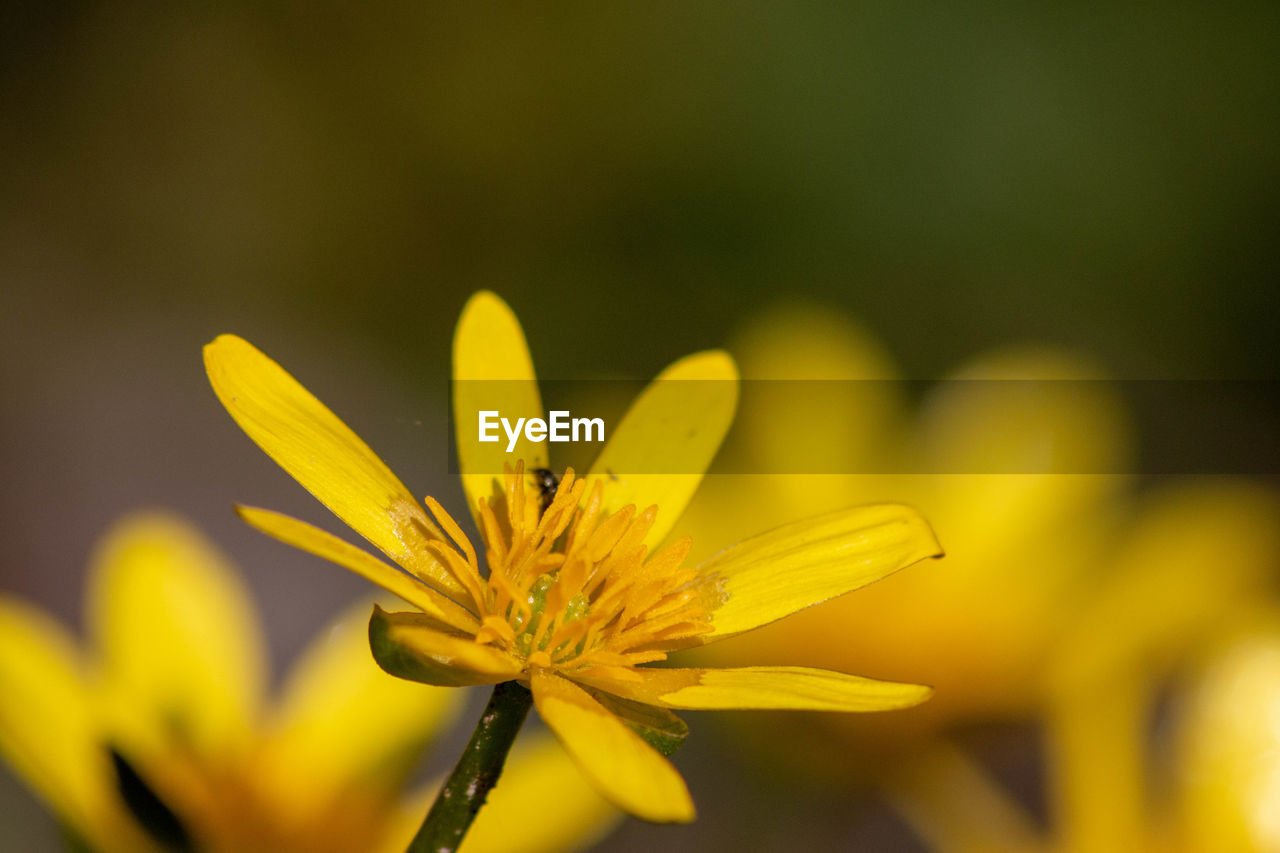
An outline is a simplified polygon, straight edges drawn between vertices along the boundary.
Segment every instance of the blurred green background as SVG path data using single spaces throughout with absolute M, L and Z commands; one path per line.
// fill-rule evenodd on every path
M 462 302 L 478 287 L 497 290 L 523 319 L 540 372 L 551 377 L 648 377 L 681 353 L 724 344 L 742 323 L 786 299 L 814 300 L 850 314 L 883 338 L 910 378 L 932 378 L 986 347 L 1032 340 L 1081 350 L 1121 378 L 1272 378 L 1277 363 L 1280 250 L 1280 5 L 1254 4 L 1012 4 L 1008 3 L 539 5 L 169 4 L 9 3 L 0 14 L 0 388 L 4 395 L 0 586 L 76 622 L 86 553 L 109 520 L 136 506 L 165 505 L 187 512 L 244 566 L 268 620 L 278 666 L 335 610 L 366 588 L 355 578 L 262 540 L 229 514 L 237 499 L 324 521 L 324 512 L 240 435 L 207 389 L 198 347 L 219 332 L 239 332 L 278 359 L 363 435 L 414 490 L 456 504 L 461 490 L 445 469 L 448 343 Z M 685 765 L 703 817 L 691 830 L 626 825 L 606 849 L 709 849 L 751 842 L 778 849 L 859 839 L 870 849 L 911 849 L 911 835 L 886 816 L 797 790 L 745 830 L 734 824 L 769 782 L 746 775 L 750 762 L 696 724 Z M 0 785 L 0 825 L 18 849 L 43 849 L 57 834 L 6 770 Z

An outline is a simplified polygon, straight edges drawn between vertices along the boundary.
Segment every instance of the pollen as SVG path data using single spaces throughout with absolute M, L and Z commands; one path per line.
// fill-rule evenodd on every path
M 538 667 L 625 680 L 639 680 L 632 667 L 665 659 L 668 651 L 712 630 L 707 603 L 713 593 L 695 569 L 682 567 L 692 541 L 685 536 L 650 555 L 644 541 L 658 514 L 656 505 L 639 512 L 633 504 L 606 515 L 599 481 L 587 492 L 587 482 L 568 469 L 550 501 L 542 500 L 538 489 L 524 473 L 523 461 L 505 471 L 503 492 L 477 502 L 487 575 L 482 575 L 477 552 L 456 521 L 431 497 L 426 505 L 450 541 L 434 540 L 427 545 L 466 591 L 481 624 L 474 641 L 499 647 L 524 660 L 527 669 Z

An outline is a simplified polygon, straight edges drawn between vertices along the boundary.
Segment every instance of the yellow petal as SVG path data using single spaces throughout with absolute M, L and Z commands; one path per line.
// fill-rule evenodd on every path
M 104 733 L 100 731 L 92 715 L 90 697 L 82 679 L 79 657 L 69 633 L 41 612 L 15 600 L 0 597 L 0 753 L 14 769 L 70 826 L 87 839 L 100 841 L 110 837 L 108 826 L 121 815 L 114 791 L 114 773 L 109 762 Z
M 461 586 L 427 550 L 426 541 L 444 537 L 403 484 L 353 431 L 273 360 L 242 339 L 232 335 L 222 335 L 204 348 L 205 366 L 214 391 L 233 418 L 256 444 L 337 516 L 407 570 L 451 594 L 464 595 Z
M 1254 626 L 1212 654 L 1208 667 L 1183 701 L 1177 731 L 1178 805 L 1188 850 L 1261 851 L 1280 849 L 1280 823 L 1276 819 L 1276 804 L 1280 795 L 1280 648 L 1280 626 L 1273 611 L 1263 625 Z
M 442 595 L 414 577 L 387 564 L 366 552 L 314 526 L 277 512 L 237 504 L 236 511 L 244 521 L 254 528 L 287 544 L 329 560 L 369 580 L 430 615 L 458 629 L 475 631 L 479 626 L 479 620 L 452 600 Z
M 539 713 L 581 769 L 605 796 L 620 808 L 644 819 L 656 822 L 690 822 L 696 814 L 686 786 L 678 771 L 640 737 L 581 688 L 552 673 L 536 669 L 531 678 L 531 686 Z
M 1047 728 L 1058 801 L 1069 849 L 1131 849 L 1147 828 L 1142 809 L 1149 798 L 1147 735 L 1161 674 L 1203 648 L 1217 632 L 1237 629 L 1246 610 L 1269 597 L 1269 576 L 1280 548 L 1280 508 L 1270 491 L 1252 484 L 1202 479 L 1159 489 L 1150 495 L 1109 569 L 1109 581 L 1072 627 L 1047 674 L 1051 700 Z M 1212 849 L 1232 849 L 1221 835 Z
M 1117 679 L 1110 682 L 1078 687 L 1075 691 L 1054 696 L 1044 720 L 1049 760 L 1050 784 L 1063 850 L 1097 850 L 1101 851 L 1142 850 L 1151 825 L 1148 816 L 1149 789 L 1146 768 L 1149 758 L 1147 741 L 1154 699 L 1146 684 L 1137 679 Z
M 194 528 L 176 517 L 157 513 L 133 516 L 116 526 L 104 540 L 93 561 L 87 609 L 88 632 L 96 649 L 104 699 L 115 737 L 128 755 L 144 762 L 179 750 L 211 758 L 225 758 L 246 746 L 255 723 L 265 683 L 264 652 L 254 608 L 233 569 Z
M 890 710 L 914 706 L 928 698 L 933 691 L 927 686 L 882 681 L 815 668 L 762 666 L 722 669 L 640 668 L 635 671 L 643 678 L 641 682 L 592 680 L 592 686 L 641 702 L 673 708 L 696 710 L 731 709 L 787 709 L 856 712 Z
M 921 560 L 942 555 L 942 550 L 929 526 L 916 510 L 902 505 L 884 504 L 847 509 L 790 524 L 741 542 L 700 565 L 699 573 L 716 581 L 724 601 L 711 613 L 714 632 L 701 638 L 704 643 L 758 627 L 809 606 L 853 590 Z
M 679 717 L 670 711 L 649 702 L 634 701 L 618 694 L 622 691 L 611 693 L 601 689 L 588 691 L 607 710 L 617 716 L 621 721 L 664 756 L 669 757 L 682 746 L 689 733 L 688 725 Z
M 632 503 L 641 511 L 653 504 L 660 508 L 657 519 L 645 540 L 651 547 L 663 539 L 684 510 L 720 446 L 732 422 L 738 399 L 738 374 L 731 356 L 721 351 L 708 351 L 687 356 L 665 369 L 636 400 L 615 429 L 591 469 L 586 494 L 590 494 L 595 482 L 603 483 L 605 512 L 611 513 Z
M 597 792 L 560 745 L 550 736 L 539 734 L 520 738 L 508 759 L 498 785 L 493 789 L 460 848 L 461 853 L 506 853 L 517 848 L 522 853 L 564 853 L 589 847 L 623 817 Z M 388 853 L 403 853 L 433 801 L 439 784 L 406 799 L 379 849 Z
M 500 493 L 504 464 L 514 466 L 517 460 L 524 459 L 526 472 L 548 464 L 543 444 L 528 442 L 521 433 L 513 452 L 507 453 L 508 439 L 500 428 L 497 442 L 480 442 L 478 430 L 479 411 L 494 411 L 514 425 L 518 418 L 544 417 L 533 365 L 525 339 L 517 318 L 505 302 L 491 292 L 481 291 L 472 296 L 464 308 L 455 333 L 453 356 L 453 407 L 460 472 L 471 512 L 477 513 L 477 499 Z
M 1147 496 L 1093 601 L 1076 619 L 1047 674 L 1052 690 L 1069 694 L 1100 680 L 1150 680 L 1199 646 L 1203 639 L 1233 622 L 1242 603 L 1254 603 L 1266 595 L 1280 545 L 1280 504 L 1272 490 L 1242 481 L 1202 478 L 1154 490 Z
M 933 388 L 922 403 L 915 446 L 910 454 L 915 464 L 939 473 L 1084 474 L 1127 471 L 1132 451 L 1123 405 L 1116 384 L 1108 381 L 1100 370 L 1073 354 L 1039 347 L 1023 347 L 985 353 Z
M 414 684 L 390 676 L 380 669 L 370 654 L 367 625 L 372 602 L 362 602 L 350 608 L 317 637 L 288 676 L 279 707 L 274 711 L 255 777 L 265 790 L 280 821 L 301 826 L 318 823 L 323 811 L 351 796 L 386 800 L 399 790 L 423 750 L 458 713 L 465 698 L 459 691 Z
M 792 303 L 762 313 L 735 335 L 732 347 L 746 381 L 735 430 L 760 470 L 779 472 L 855 472 L 887 458 L 900 434 L 906 383 L 900 382 L 887 352 L 879 342 L 831 305 Z M 813 496 L 798 491 L 783 496 L 814 506 Z M 784 490 L 794 480 L 780 477 L 779 483 Z
M 505 652 L 492 646 L 476 643 L 471 637 L 442 632 L 430 618 L 419 613 L 390 613 L 375 605 L 369 624 L 369 640 L 374 658 L 385 671 L 400 678 L 440 686 L 463 686 L 495 683 L 513 679 L 521 673 L 521 663 Z

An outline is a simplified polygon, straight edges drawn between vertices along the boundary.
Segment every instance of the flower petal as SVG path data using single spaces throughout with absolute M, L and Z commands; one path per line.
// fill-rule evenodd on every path
M 113 837 L 108 827 L 123 815 L 114 792 L 114 777 L 102 734 L 91 714 L 91 701 L 81 675 L 79 655 L 68 632 L 40 611 L 14 599 L 0 598 L 0 756 L 79 834 L 89 840 L 103 840 Z
M 1280 629 L 1273 611 L 1258 625 L 1250 625 L 1213 652 L 1207 667 L 1184 697 L 1175 750 L 1177 771 L 1176 806 L 1183 817 L 1187 850 L 1246 851 L 1280 839 L 1274 820 L 1276 797 L 1275 779 L 1280 778 L 1280 732 L 1277 727 L 1277 711 L 1280 707 Z
M 1280 542 L 1280 500 L 1266 487 L 1241 481 L 1198 478 L 1193 481 L 1149 490 L 1128 528 L 1126 540 L 1113 557 L 1105 583 L 1100 583 L 1087 606 L 1074 616 L 1072 626 L 1046 673 L 1050 687 L 1057 693 L 1071 694 L 1101 682 L 1149 680 L 1199 648 L 1205 639 L 1235 621 L 1242 602 L 1253 602 L 1268 595 Z M 1144 602 L 1135 610 L 1132 602 Z
M 370 554 L 321 529 L 278 512 L 241 505 L 236 505 L 236 512 L 250 526 L 282 542 L 338 564 L 373 582 L 426 613 L 460 630 L 476 630 L 480 623 L 474 615 L 416 578 L 383 562 Z
M 834 305 L 782 303 L 757 315 L 735 334 L 731 347 L 748 382 L 735 425 L 735 435 L 763 471 L 846 472 L 865 470 L 870 460 L 883 459 L 895 440 L 900 442 L 906 383 L 899 381 L 890 356 L 880 342 L 845 316 Z M 812 507 L 812 495 L 800 495 Z M 792 480 L 783 478 L 783 488 Z
M 508 758 L 500 782 L 491 792 L 460 847 L 461 853 L 505 853 L 517 848 L 523 853 L 564 853 L 589 847 L 623 816 L 600 795 L 557 741 L 544 733 L 520 737 Z M 378 848 L 385 853 L 403 853 L 434 800 L 438 784 L 407 799 L 392 822 L 393 826 Z
M 112 727 L 112 736 L 126 754 L 145 764 L 160 756 L 184 751 L 222 760 L 248 746 L 265 686 L 265 652 L 254 607 L 234 570 L 200 533 L 177 517 L 156 513 L 133 516 L 117 525 L 102 542 L 92 565 L 86 618 L 92 647 L 97 650 L 105 710 Z
M 671 756 L 684 744 L 689 732 L 687 724 L 677 715 L 652 703 L 637 701 L 601 689 L 589 691 L 596 700 L 665 757 Z
M 370 656 L 367 625 L 371 602 L 362 602 L 350 608 L 317 637 L 288 676 L 279 708 L 273 713 L 255 776 L 272 799 L 273 813 L 283 822 L 302 826 L 320 824 L 323 811 L 351 795 L 385 801 L 398 791 L 428 743 L 458 714 L 464 697 L 456 690 L 427 687 L 388 676 Z
M 890 710 L 914 706 L 928 698 L 933 691 L 927 686 L 882 681 L 815 668 L 763 666 L 721 669 L 639 668 L 635 670 L 642 678 L 641 682 L 592 680 L 591 685 L 634 701 L 672 708 L 699 710 L 730 709 L 785 709 L 854 712 Z
M 475 642 L 471 637 L 443 632 L 435 622 L 423 614 L 407 612 L 388 612 L 376 605 L 369 621 L 369 640 L 374 658 L 385 671 L 400 678 L 440 686 L 464 686 L 495 683 L 516 678 L 522 671 L 520 662 L 502 650 Z
M 476 515 L 478 499 L 501 491 L 504 464 L 514 466 L 517 460 L 524 459 L 526 471 L 548 466 L 544 445 L 527 441 L 522 434 L 512 452 L 507 453 L 508 439 L 499 431 L 499 441 L 491 443 L 478 441 L 478 412 L 495 411 L 515 425 L 517 418 L 536 418 L 544 415 L 533 365 L 525 339 L 517 318 L 504 301 L 491 292 L 481 291 L 472 296 L 464 308 L 455 332 L 453 354 L 453 410 L 460 471 L 470 510 Z
M 701 564 L 698 572 L 716 583 L 723 600 L 712 612 L 713 632 L 699 638 L 702 643 L 750 630 L 822 601 L 842 595 L 925 558 L 942 556 L 943 552 L 926 520 L 914 509 L 903 505 L 884 504 L 846 509 L 789 524 L 739 543 Z
M 584 690 L 563 678 L 542 670 L 535 670 L 531 677 L 531 686 L 539 713 L 582 770 L 615 805 L 641 818 L 656 822 L 690 822 L 696 814 L 685 783 L 675 767 Z
M 239 337 L 223 334 L 204 348 L 205 367 L 214 390 L 232 417 L 256 444 L 338 517 L 404 568 L 452 595 L 465 595 L 461 586 L 427 550 L 426 541 L 444 537 L 404 485 L 351 429 L 273 360 Z
M 1111 682 L 1082 686 L 1071 692 L 1053 695 L 1043 721 L 1052 784 L 1064 850 L 1139 850 L 1146 846 L 1150 827 L 1145 817 L 1149 800 L 1147 770 L 1150 756 L 1145 749 L 1155 701 L 1149 684 L 1137 678 L 1123 678 Z
M 651 547 L 662 540 L 671 529 L 696 490 L 732 423 L 738 396 L 738 373 L 731 356 L 721 351 L 708 351 L 687 356 L 665 369 L 633 403 L 591 468 L 587 495 L 597 481 L 604 484 L 604 511 L 611 513 L 631 503 L 642 511 L 652 504 L 659 507 L 658 517 L 645 540 Z

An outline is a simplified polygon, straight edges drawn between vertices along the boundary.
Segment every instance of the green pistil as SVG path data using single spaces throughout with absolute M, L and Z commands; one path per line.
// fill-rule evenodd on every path
M 528 656 L 533 650 L 533 638 L 538 634 L 545 612 L 548 593 L 558 580 L 557 573 L 553 572 L 539 576 L 531 586 L 527 600 L 531 613 L 527 618 L 518 610 L 512 617 L 512 627 L 517 632 L 516 646 L 521 655 Z M 589 613 L 589 603 L 585 595 L 579 593 L 570 600 L 564 611 L 563 621 L 567 623 L 584 617 Z M 550 634 L 541 641 L 539 650 L 544 650 L 550 639 Z
M 535 581 L 530 590 L 528 601 L 535 618 L 541 615 L 545 609 L 548 590 L 555 584 L 557 579 L 553 572 L 539 576 Z
M 580 593 L 571 598 L 565 610 L 565 621 L 568 622 L 585 617 L 589 612 L 589 602 L 584 594 Z

